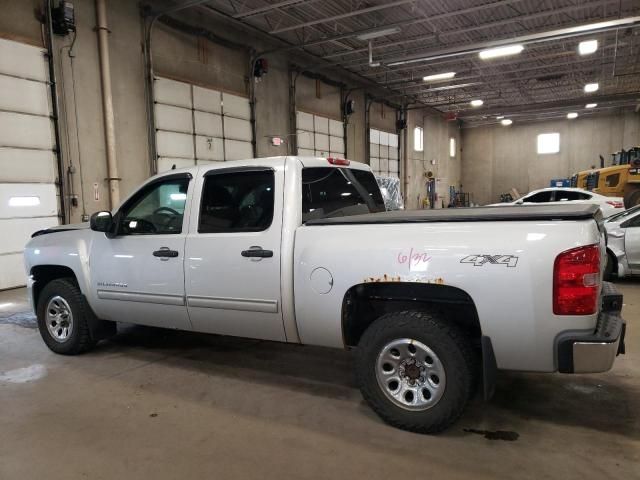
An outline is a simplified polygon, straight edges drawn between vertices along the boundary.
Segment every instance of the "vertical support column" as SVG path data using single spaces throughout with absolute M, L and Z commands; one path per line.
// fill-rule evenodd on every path
M 97 31 L 100 60 L 100 69 L 102 88 L 102 98 L 107 166 L 107 178 L 109 185 L 109 190 L 110 206 L 112 209 L 118 206 L 120 202 L 118 168 L 117 169 L 116 148 L 115 123 L 111 83 L 109 50 L 108 41 L 108 28 L 106 12 L 106 0 L 96 0 Z
M 289 155 L 298 155 L 297 134 L 296 98 L 296 85 L 299 73 L 294 71 L 290 67 L 289 72 L 289 115 L 290 125 L 289 140 L 288 144 L 289 148 Z
M 54 132 L 56 147 L 55 146 L 58 180 L 58 184 L 60 199 L 60 210 L 59 217 L 63 225 L 69 220 L 66 210 L 67 205 L 66 190 L 64 179 L 65 174 L 64 161 L 62 151 L 60 131 L 59 106 L 57 92 L 57 85 L 54 64 L 54 46 L 52 20 L 51 14 L 52 6 L 51 0 L 48 0 L 46 4 L 47 39 L 46 43 L 47 51 L 47 58 L 49 73 L 50 90 L 52 103 L 52 112 L 54 127 Z

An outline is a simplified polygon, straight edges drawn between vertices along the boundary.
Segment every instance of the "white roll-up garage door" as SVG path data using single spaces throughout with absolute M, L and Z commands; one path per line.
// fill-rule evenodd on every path
M 298 155 L 305 156 L 338 157 L 345 157 L 345 146 L 343 122 L 334 119 L 301 111 L 297 111 L 297 133 Z
M 166 78 L 155 77 L 154 90 L 157 161 L 157 172 L 169 170 L 174 165 L 178 168 L 207 162 L 246 159 L 253 158 L 252 133 L 250 119 L 250 108 L 248 99 L 240 96 Z
M 24 246 L 33 232 L 58 224 L 58 197 L 54 130 L 48 76 L 48 67 L 44 49 L 0 38 L 0 231 L 4 232 L 0 238 L 0 290 L 24 285 L 26 281 L 23 259 Z
M 386 177 L 394 177 L 399 178 L 400 171 L 399 162 L 399 143 L 397 134 L 382 131 L 374 129 L 370 129 L 369 133 L 370 159 L 370 165 L 372 170 L 375 175 Z

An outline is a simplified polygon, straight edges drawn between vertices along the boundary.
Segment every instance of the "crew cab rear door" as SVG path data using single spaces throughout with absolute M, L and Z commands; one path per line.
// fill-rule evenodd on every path
M 275 168 L 270 161 L 269 167 L 259 165 L 201 170 L 197 179 L 192 218 L 186 242 L 185 269 L 185 283 L 188 312 L 194 331 L 275 340 L 285 340 L 282 318 L 280 264 L 284 174 L 284 158 Z

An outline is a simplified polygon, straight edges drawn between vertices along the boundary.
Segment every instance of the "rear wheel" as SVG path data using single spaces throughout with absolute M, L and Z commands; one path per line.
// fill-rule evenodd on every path
M 382 419 L 395 427 L 420 433 L 434 433 L 444 430 L 459 418 L 472 394 L 476 375 L 476 362 L 470 339 L 454 325 L 450 324 L 443 318 L 431 313 L 406 311 L 387 314 L 376 320 L 364 333 L 358 345 L 356 366 L 359 386 L 365 399 Z
M 624 205 L 626 209 L 628 209 L 640 204 L 640 185 L 631 184 L 627 184 L 624 195 Z
M 37 310 L 38 328 L 43 339 L 50 350 L 60 354 L 72 355 L 84 352 L 95 346 L 96 342 L 91 339 L 88 323 L 88 315 L 92 314 L 78 287 L 71 278 L 52 280 L 43 289 L 39 296 Z

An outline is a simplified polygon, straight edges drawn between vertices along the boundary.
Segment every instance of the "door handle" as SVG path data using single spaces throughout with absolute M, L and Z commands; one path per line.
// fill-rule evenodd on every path
M 268 258 L 273 257 L 273 250 L 265 250 L 261 248 L 263 247 L 257 246 L 252 246 L 248 250 L 244 250 L 240 253 L 243 257 L 254 258 Z
M 170 258 L 174 258 L 179 256 L 179 252 L 174 250 L 172 250 L 167 247 L 161 247 L 160 249 L 153 252 L 153 256 L 155 257 L 159 257 L 164 260 Z

